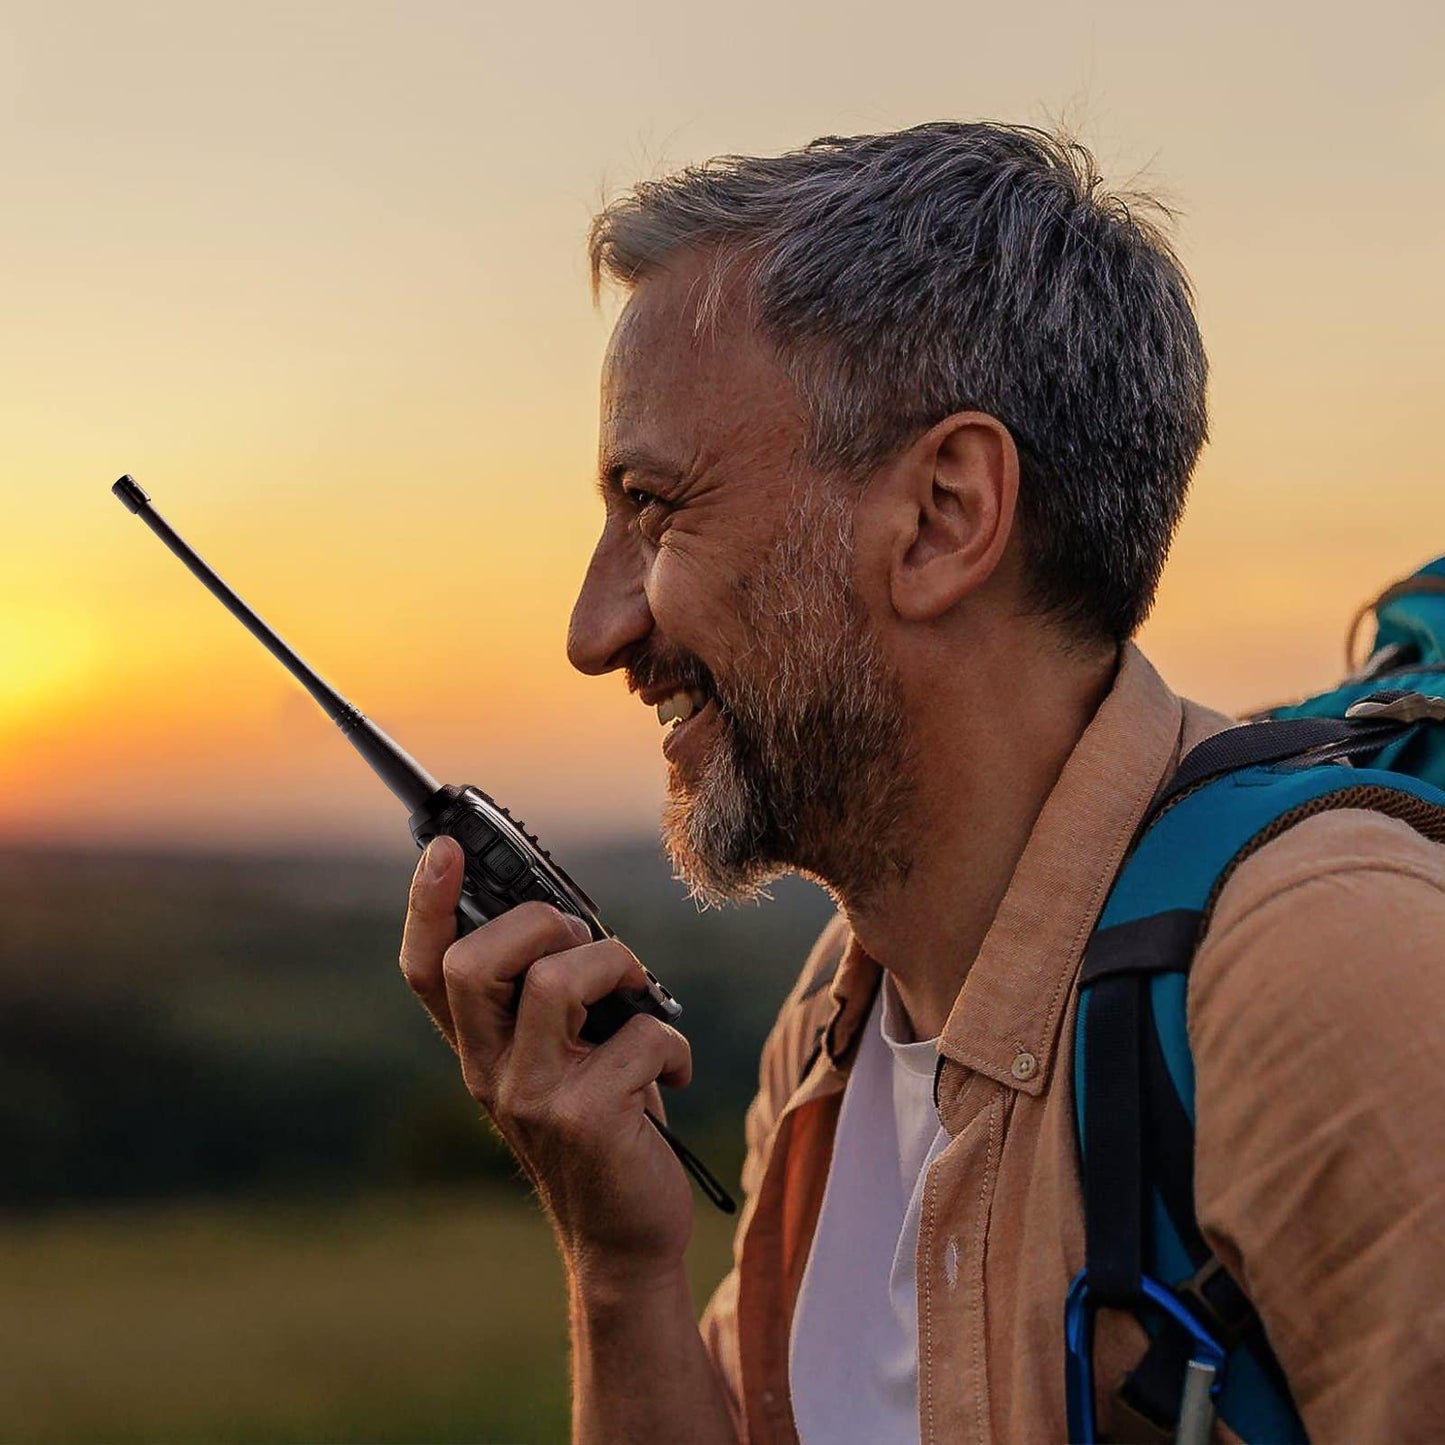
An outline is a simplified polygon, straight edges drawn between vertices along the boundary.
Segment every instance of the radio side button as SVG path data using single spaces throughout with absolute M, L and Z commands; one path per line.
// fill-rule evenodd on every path
M 483 856 L 482 862 L 492 876 L 505 884 L 510 884 L 522 873 L 526 866 L 525 859 L 504 840 L 497 840 Z

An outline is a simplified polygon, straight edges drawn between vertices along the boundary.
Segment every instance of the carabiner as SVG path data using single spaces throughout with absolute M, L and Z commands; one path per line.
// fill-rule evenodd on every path
M 1094 1394 L 1093 1360 L 1094 1322 L 1099 1306 L 1092 1293 L 1085 1270 L 1081 1270 L 1071 1283 L 1065 1304 L 1066 1390 L 1067 1421 L 1070 1445 L 1098 1445 Z M 1206 1439 L 1213 1412 L 1213 1402 L 1221 1389 L 1225 1351 L 1171 1290 L 1146 1275 L 1140 1281 L 1142 1296 L 1187 1332 L 1195 1346 L 1189 1362 L 1193 1389 L 1187 1393 L 1188 1414 L 1181 1406 L 1179 1441 L 1199 1439 L 1201 1400 L 1208 1409 L 1205 1426 Z

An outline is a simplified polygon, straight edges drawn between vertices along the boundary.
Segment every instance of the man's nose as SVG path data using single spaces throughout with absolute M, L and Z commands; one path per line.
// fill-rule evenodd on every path
M 626 665 L 631 650 L 651 633 L 653 621 L 640 572 L 622 565 L 624 561 L 605 533 L 592 558 L 571 615 L 567 646 L 568 659 L 582 673 L 599 675 Z

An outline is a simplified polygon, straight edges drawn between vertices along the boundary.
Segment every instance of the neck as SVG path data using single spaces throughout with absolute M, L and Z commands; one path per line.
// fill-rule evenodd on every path
M 852 899 L 845 893 L 839 899 L 859 945 L 891 975 L 917 1038 L 935 1038 L 941 1031 L 1008 887 L 1038 817 L 1067 760 L 1111 686 L 1119 657 L 1114 650 L 1080 658 L 1040 644 L 1037 636 L 1015 637 L 990 649 L 970 648 L 965 666 L 955 658 L 932 658 L 917 674 L 927 681 L 908 699 L 916 759 L 928 782 L 912 790 L 911 805 L 897 832 L 907 867 Z

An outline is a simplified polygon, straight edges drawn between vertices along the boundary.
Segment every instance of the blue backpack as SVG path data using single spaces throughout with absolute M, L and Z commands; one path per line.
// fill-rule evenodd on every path
M 1186 991 L 1191 960 L 1222 887 L 1239 863 L 1298 821 L 1330 808 L 1368 808 L 1401 819 L 1434 841 L 1445 843 L 1445 557 L 1387 590 L 1373 605 L 1377 635 L 1366 665 L 1333 691 L 1267 713 L 1209 739 L 1191 751 L 1149 808 L 1120 869 L 1084 956 L 1074 1040 L 1073 1083 L 1085 1213 L 1086 1265 L 1069 1288 L 1065 1314 L 1069 1439 L 1082 1445 L 1096 1440 L 1092 1345 L 1095 1312 L 1103 1307 L 1133 1314 L 1150 1338 L 1145 1355 L 1119 1386 L 1113 1405 L 1125 1439 L 1207 1442 L 1216 1415 L 1245 1441 L 1305 1442 L 1307 1435 L 1256 1311 L 1208 1247 L 1195 1219 L 1193 1190 L 1194 1076 L 1186 1022 Z M 1370 609 L 1357 615 L 1350 641 Z

